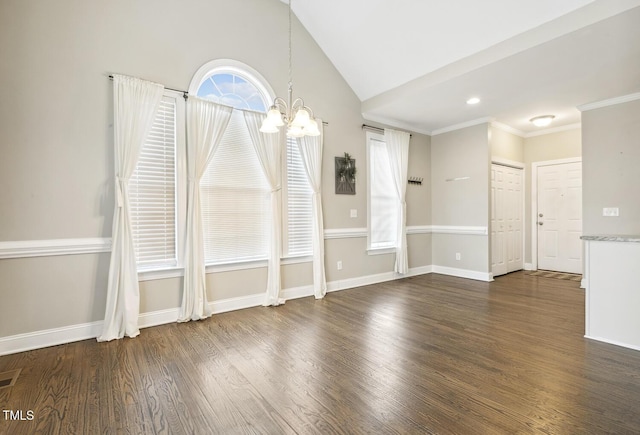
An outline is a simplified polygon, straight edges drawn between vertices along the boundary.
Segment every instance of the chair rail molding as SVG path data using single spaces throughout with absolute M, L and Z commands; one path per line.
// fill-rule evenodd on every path
M 488 235 L 488 227 L 484 226 L 465 226 L 443 225 L 417 225 L 413 226 L 407 226 L 407 235 L 418 234 L 449 234 L 472 235 Z M 324 229 L 324 236 L 325 240 L 330 239 L 359 238 L 367 237 L 368 233 L 367 228 L 339 228 L 337 229 Z
M 56 239 L 40 240 L 8 241 L 0 242 L 0 259 L 21 258 L 49 256 L 105 253 L 111 251 L 111 238 L 74 238 L 72 239 Z
M 431 225 L 432 233 L 437 234 L 448 234 L 471 235 L 488 235 L 488 227 L 484 226 L 462 226 L 440 225 Z

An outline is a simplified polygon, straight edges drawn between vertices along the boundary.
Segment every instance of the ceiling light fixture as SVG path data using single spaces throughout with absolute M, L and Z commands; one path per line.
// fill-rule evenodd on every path
M 541 115 L 543 116 L 538 116 L 530 119 L 530 123 L 531 121 L 535 126 L 540 127 L 544 127 L 549 125 L 555 117 L 554 115 Z
M 480 101 L 481 100 L 477 97 L 473 97 L 469 99 L 465 102 L 469 105 L 474 105 L 479 103 Z
M 292 8 L 291 4 L 293 0 L 289 0 L 288 4 L 289 10 L 288 25 L 289 49 L 288 53 L 289 59 L 288 101 L 280 97 L 276 97 L 261 126 L 260 131 L 266 133 L 278 133 L 281 126 L 287 124 L 287 136 L 296 138 L 306 136 L 316 136 L 320 135 L 317 122 L 314 118 L 312 110 L 304 104 L 302 98 L 293 99 L 292 66 L 292 28 L 291 24 Z

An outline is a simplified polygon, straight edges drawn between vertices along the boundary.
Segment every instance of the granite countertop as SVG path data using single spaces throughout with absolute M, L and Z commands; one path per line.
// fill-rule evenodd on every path
M 640 235 L 585 235 L 581 236 L 581 240 L 594 241 L 603 241 L 624 242 L 633 242 L 640 243 Z

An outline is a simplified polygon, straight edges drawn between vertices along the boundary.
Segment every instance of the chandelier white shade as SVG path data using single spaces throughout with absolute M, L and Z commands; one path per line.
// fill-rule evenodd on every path
M 317 122 L 314 118 L 313 112 L 309 107 L 305 106 L 304 101 L 300 98 L 293 99 L 292 66 L 291 33 L 291 16 L 292 12 L 291 5 L 292 0 L 289 0 L 289 71 L 288 98 L 286 101 L 280 97 L 276 97 L 259 130 L 264 133 L 278 133 L 280 128 L 285 125 L 287 126 L 287 136 L 297 138 L 308 136 L 319 136 L 320 132 Z

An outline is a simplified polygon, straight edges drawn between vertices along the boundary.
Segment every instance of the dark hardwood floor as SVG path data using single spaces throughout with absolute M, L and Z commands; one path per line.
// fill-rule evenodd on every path
M 421 276 L 329 294 L 324 300 L 298 299 L 276 308 L 255 308 L 217 315 L 209 320 L 144 329 L 139 337 L 104 343 L 91 340 L 0 357 L 0 372 L 23 368 L 15 387 L 0 389 L 0 410 L 33 411 L 33 420 L 13 421 L 0 414 L 0 434 L 194 433 L 199 434 L 261 433 L 266 434 L 396 433 L 487 434 L 541 433 L 554 434 L 640 433 L 640 352 L 584 339 L 584 293 L 576 282 L 530 276 L 517 272 L 486 283 L 438 275 Z

